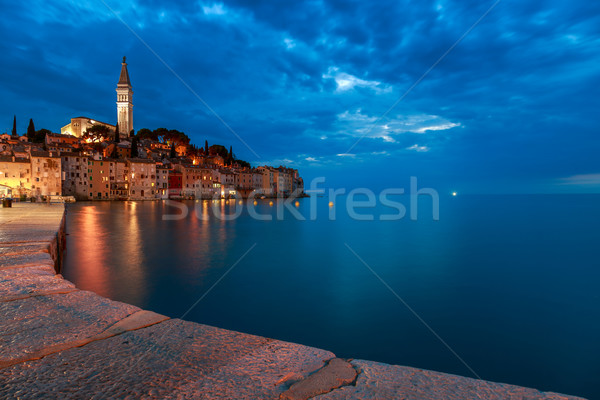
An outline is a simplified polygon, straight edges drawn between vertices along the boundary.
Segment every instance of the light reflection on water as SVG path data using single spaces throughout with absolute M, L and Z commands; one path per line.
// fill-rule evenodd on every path
M 330 350 L 342 357 L 355 357 L 467 375 L 468 371 L 344 246 L 347 242 L 483 378 L 600 399 L 595 377 L 599 376 L 600 338 L 600 260 L 595 249 L 600 239 L 600 196 L 459 196 L 441 200 L 440 221 L 432 221 L 431 214 L 416 221 L 405 220 L 389 222 L 352 221 L 339 211 L 336 222 L 326 219 L 330 210 L 324 198 L 315 221 L 282 220 L 256 221 L 245 212 L 237 219 L 228 221 L 212 217 L 213 207 L 220 213 L 233 213 L 237 202 L 187 202 L 202 218 L 197 218 L 193 209 L 185 220 L 162 221 L 163 214 L 177 212 L 162 202 L 113 202 L 79 203 L 68 206 L 67 229 L 69 234 L 64 274 L 81 288 L 178 318 L 254 244 L 258 244 L 186 318 L 215 326 L 301 343 Z M 257 213 L 276 215 L 276 207 L 267 201 L 257 201 Z M 298 210 L 308 217 L 308 200 L 300 200 Z

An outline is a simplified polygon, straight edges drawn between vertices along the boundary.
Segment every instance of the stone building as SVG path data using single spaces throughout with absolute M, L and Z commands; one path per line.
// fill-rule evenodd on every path
M 29 196 L 31 191 L 31 164 L 29 159 L 12 156 L 0 156 L 0 185 L 9 188 L 13 197 L 18 197 L 22 195 Z
M 122 159 L 116 159 L 118 160 L 113 160 L 114 164 L 113 174 L 110 179 L 110 189 L 111 187 L 110 195 L 113 200 L 127 200 L 129 197 L 129 164 L 126 160 Z
M 111 191 L 111 175 L 114 180 L 115 166 L 115 162 L 112 160 L 96 159 L 89 158 L 88 163 L 89 189 L 88 199 L 93 200 L 107 200 L 111 199 L 110 193 Z
M 156 197 L 160 199 L 164 199 L 168 198 L 169 180 L 169 176 L 170 168 L 166 166 L 161 165 L 157 165 L 156 170 Z
M 54 153 L 43 151 L 32 151 L 30 155 L 31 169 L 31 196 L 62 195 L 62 184 L 61 161 L 60 157 Z
M 78 200 L 89 200 L 89 194 L 88 161 L 88 157 L 78 153 L 71 152 L 67 153 L 63 152 L 61 155 L 62 181 L 62 194 L 68 196 L 73 196 Z
M 129 199 L 134 200 L 148 200 L 156 198 L 156 164 L 154 160 L 144 159 L 128 159 L 127 161 L 130 173 L 129 186 Z
M 78 138 L 81 138 L 87 129 L 95 125 L 101 125 L 107 127 L 110 131 L 114 132 L 116 128 L 114 125 L 83 116 L 78 117 L 72 118 L 70 123 L 66 125 L 61 128 L 61 134 L 74 136 Z

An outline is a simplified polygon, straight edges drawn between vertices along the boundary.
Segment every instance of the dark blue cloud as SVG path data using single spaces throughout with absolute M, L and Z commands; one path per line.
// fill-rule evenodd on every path
M 115 119 L 115 88 L 122 56 L 127 54 L 134 91 L 134 122 L 135 128 L 163 126 L 183 130 L 199 143 L 207 140 L 233 146 L 236 153 L 254 163 L 281 162 L 298 167 L 307 178 L 326 174 L 333 185 L 401 185 L 411 173 L 434 185 L 468 191 L 525 191 L 600 190 L 584 177 L 600 173 L 596 155 L 600 149 L 597 89 L 600 85 L 600 3 L 590 2 L 578 4 L 562 1 L 501 1 L 385 118 L 378 120 L 492 5 L 492 1 L 336 1 L 285 2 L 238 0 L 227 2 L 150 1 L 122 3 L 107 0 L 108 9 L 103 2 L 54 2 L 2 3 L 0 84 L 2 130 L 9 130 L 15 113 L 22 131 L 31 117 L 37 125 L 57 131 L 72 117 L 82 114 L 110 122 Z M 260 157 L 255 156 L 204 106 L 203 99 Z M 586 185 L 563 185 L 564 178 L 577 175 Z M 134 30 L 153 51 L 149 50 L 130 30 Z M 158 54 L 181 80 L 152 53 Z M 360 139 L 350 155 L 344 154 Z

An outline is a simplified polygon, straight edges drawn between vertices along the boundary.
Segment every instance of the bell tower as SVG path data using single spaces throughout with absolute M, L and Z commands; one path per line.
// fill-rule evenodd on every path
M 117 118 L 119 129 L 121 136 L 128 137 L 131 130 L 133 130 L 133 110 L 132 97 L 133 93 L 127 68 L 126 57 L 123 57 L 122 66 L 119 79 L 116 90 L 117 94 Z

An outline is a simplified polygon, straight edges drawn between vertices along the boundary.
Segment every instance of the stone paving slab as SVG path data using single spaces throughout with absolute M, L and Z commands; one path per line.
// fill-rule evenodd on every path
M 20 363 L 0 370 L 0 398 L 18 396 L 24 398 L 37 397 L 66 398 L 111 398 L 244 399 L 276 399 L 290 384 L 281 379 L 292 372 L 300 380 L 313 371 L 322 367 L 333 355 L 329 352 L 304 346 L 226 330 L 180 320 L 169 320 L 152 326 L 50 355 L 38 361 Z
M 5 302 L 0 302 L 0 313 L 4 320 L 2 324 L 3 333 L 0 337 L 0 346 L 3 350 L 0 356 L 0 367 L 12 364 L 20 361 L 37 358 L 55 351 L 54 349 L 74 345 L 101 333 L 111 326 L 128 316 L 140 310 L 139 308 L 128 304 L 112 301 L 90 292 L 84 291 L 75 291 L 70 293 L 47 296 L 40 296 Z
M 44 292 L 71 289 L 75 289 L 75 286 L 70 282 L 63 279 L 61 275 L 56 275 L 53 266 L 36 266 L 16 268 L 8 268 L 0 269 L 0 301 L 23 297 L 25 295 L 29 296 Z
M 48 252 L 26 252 L 3 254 L 0 257 L 0 269 L 28 266 L 43 266 L 45 265 L 54 266 L 55 263 Z
M 355 386 L 347 386 L 334 390 L 329 393 L 314 397 L 315 400 L 344 400 L 357 399 L 364 400 L 387 399 L 425 400 L 460 400 L 471 399 L 506 400 L 582 400 L 582 398 L 547 392 L 511 385 L 486 381 L 426 370 L 362 360 L 353 360 L 351 363 L 359 372 Z
M 49 243 L 46 241 L 42 241 L 40 242 L 12 243 L 13 244 L 5 243 L 0 243 L 0 256 L 15 254 L 48 252 L 47 250 Z

